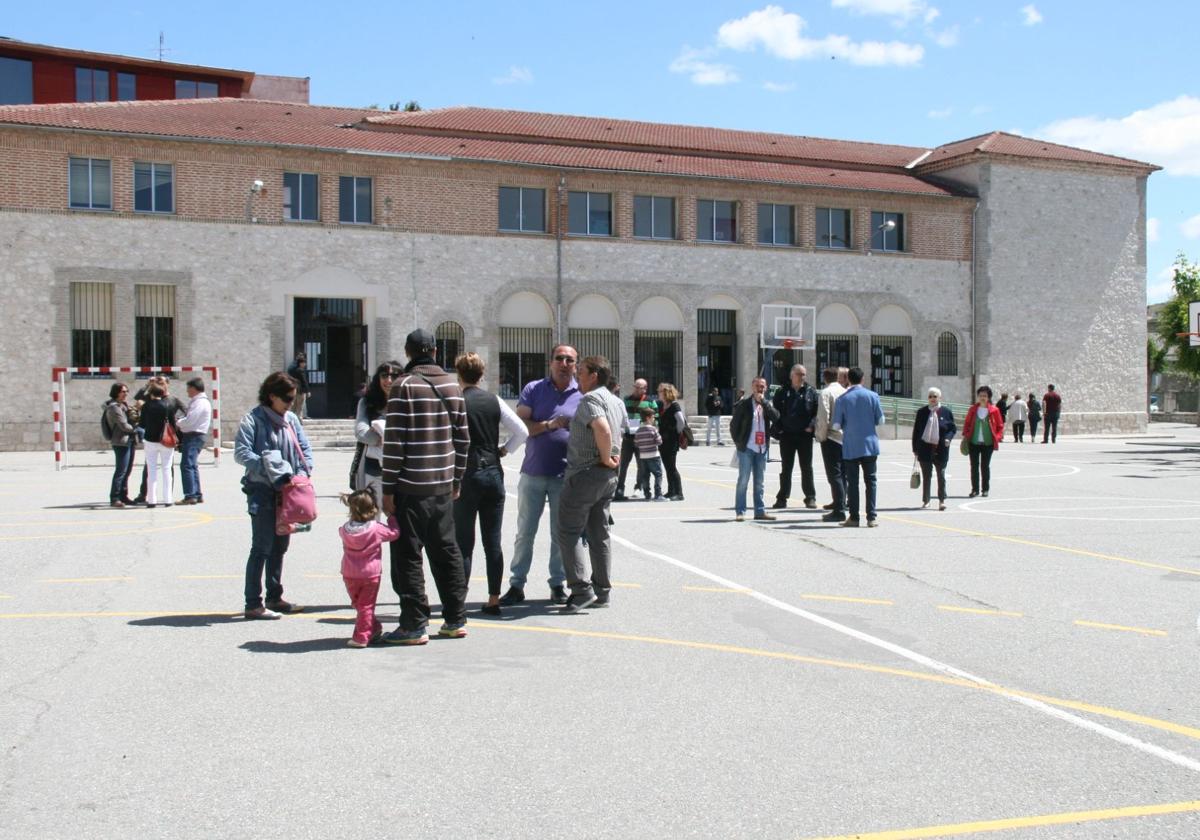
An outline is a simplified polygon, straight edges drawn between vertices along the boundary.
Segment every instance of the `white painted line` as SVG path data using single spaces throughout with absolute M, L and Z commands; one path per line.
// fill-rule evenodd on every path
M 937 672 L 953 676 L 995 690 L 997 694 L 1014 702 L 1192 771 L 1200 774 L 1200 762 L 1181 754 L 1139 739 L 1104 725 L 1054 707 L 1038 700 L 1007 693 L 1002 686 L 920 653 L 784 602 L 681 560 L 648 550 L 615 534 L 610 539 L 626 548 L 649 557 L 660 560 L 727 588 L 745 590 L 742 594 L 831 630 L 914 662 Z

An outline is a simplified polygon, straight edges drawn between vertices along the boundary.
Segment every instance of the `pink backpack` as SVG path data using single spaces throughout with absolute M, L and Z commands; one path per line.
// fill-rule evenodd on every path
M 294 532 L 294 525 L 312 523 L 317 517 L 317 508 L 315 490 L 310 478 L 305 475 L 297 474 L 292 476 L 290 482 L 281 488 L 276 509 L 276 533 L 281 535 Z M 297 438 L 289 422 L 286 427 L 298 454 L 303 452 Z

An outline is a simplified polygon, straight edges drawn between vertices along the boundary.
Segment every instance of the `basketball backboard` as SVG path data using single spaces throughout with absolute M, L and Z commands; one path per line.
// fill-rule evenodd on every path
M 815 348 L 816 324 L 816 307 L 785 304 L 767 304 L 762 307 L 760 326 L 760 348 L 767 348 L 803 350 Z

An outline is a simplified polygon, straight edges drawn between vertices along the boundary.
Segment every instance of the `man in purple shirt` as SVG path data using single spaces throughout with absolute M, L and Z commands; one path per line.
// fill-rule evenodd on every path
M 515 413 L 526 423 L 529 432 L 518 488 L 518 521 L 510 579 L 510 587 L 500 601 L 507 606 L 525 601 L 524 589 L 532 562 L 533 547 L 542 513 L 548 500 L 550 509 L 551 548 L 549 560 L 551 599 L 555 604 L 566 604 L 565 572 L 561 555 L 553 536 L 557 531 L 559 496 L 563 485 L 569 437 L 568 428 L 581 398 L 575 377 L 578 352 L 570 345 L 558 345 L 553 349 L 549 377 L 527 384 L 522 391 Z

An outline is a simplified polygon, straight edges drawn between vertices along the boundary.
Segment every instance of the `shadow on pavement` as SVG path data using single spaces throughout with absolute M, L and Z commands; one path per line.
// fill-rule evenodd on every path
M 235 614 L 223 613 L 199 613 L 188 615 L 166 615 L 158 617 L 139 619 L 128 622 L 129 626 L 148 627 L 167 627 L 190 628 L 207 627 L 222 624 L 247 622 L 240 612 Z
M 257 641 L 249 641 L 239 645 L 239 649 L 255 653 L 284 653 L 289 654 L 330 651 L 341 649 L 347 649 L 347 636 L 339 636 L 332 638 L 324 638 L 284 642 L 269 641 L 265 640 Z

